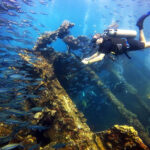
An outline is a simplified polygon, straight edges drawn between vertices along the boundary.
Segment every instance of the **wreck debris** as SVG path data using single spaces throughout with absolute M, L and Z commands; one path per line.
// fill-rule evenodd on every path
M 117 99 L 117 97 L 109 90 L 111 89 L 106 88 L 104 84 L 100 79 L 98 75 L 89 67 L 88 66 L 84 68 L 89 72 L 90 77 L 95 79 L 95 83 L 98 88 L 103 91 L 103 92 L 108 98 L 111 102 L 118 110 L 127 121 L 129 124 L 130 125 L 134 126 L 139 132 L 139 134 L 145 142 L 145 143 L 150 144 L 150 139 L 148 135 L 145 130 L 145 129 L 138 119 L 136 115 L 125 108 L 124 103 L 123 105 L 119 99 Z
M 33 117 L 33 123 L 38 125 L 50 127 L 45 130 L 38 133 L 34 132 L 34 136 L 30 134 L 30 130 L 24 134 L 22 130 L 17 136 L 17 140 L 22 141 L 24 138 L 24 144 L 28 143 L 32 145 L 37 144 L 37 141 L 41 140 L 42 145 L 40 145 L 40 149 L 46 150 L 47 149 L 53 149 L 57 144 L 62 143 L 63 147 L 60 149 L 69 150 L 73 150 L 77 149 L 82 150 L 104 150 L 116 148 L 122 148 L 122 142 L 125 149 L 126 148 L 139 147 L 144 150 L 148 149 L 137 135 L 137 132 L 133 128 L 125 126 L 116 126 L 110 130 L 95 134 L 90 129 L 87 124 L 83 114 L 78 111 L 75 105 L 70 98 L 68 94 L 61 85 L 54 71 L 54 62 L 61 54 L 63 57 L 63 54 L 57 53 L 51 48 L 46 48 L 46 45 L 51 43 L 58 38 L 65 39 L 66 35 L 69 33 L 68 29 L 74 25 L 67 22 L 62 25 L 58 30 L 44 34 L 38 40 L 34 48 L 34 54 L 37 58 L 37 61 L 32 61 L 31 52 L 24 50 L 20 55 L 26 62 L 32 65 L 34 71 L 38 73 L 43 80 L 42 84 L 47 88 L 40 92 L 40 98 L 35 100 L 43 106 L 45 105 L 46 107 L 40 111 L 36 112 L 36 113 Z M 83 66 L 83 68 L 89 75 L 94 81 L 99 89 L 105 94 L 122 115 L 125 119 L 126 118 L 130 125 L 133 125 L 139 132 L 144 141 L 149 144 L 148 140 L 149 140 L 148 136 L 145 132 L 144 128 L 138 119 L 136 115 L 126 109 L 124 105 L 119 101 L 111 91 L 104 86 L 104 84 L 96 74 L 90 67 Z M 79 46 L 78 41 L 80 39 L 85 39 L 80 37 L 76 38 L 72 37 L 75 42 L 77 40 L 77 44 L 73 45 L 72 50 L 74 46 Z M 45 48 L 45 50 L 41 52 L 41 48 Z M 74 60 L 78 61 L 76 57 L 74 57 Z M 123 137 L 125 141 L 120 141 Z
M 136 99 L 139 103 L 147 112 L 148 113 L 150 113 L 150 109 L 146 104 L 145 102 L 144 104 L 144 102 L 140 96 L 138 96 L 137 91 L 134 86 L 133 88 L 133 85 L 129 84 L 120 74 L 110 67 L 108 68 L 107 68 L 111 73 L 115 75 L 115 77 L 119 78 L 117 79 L 123 82 L 128 92 L 134 95 Z
M 60 27 L 55 31 L 50 32 L 46 32 L 38 38 L 38 39 L 34 47 L 33 46 L 33 50 L 37 50 L 41 48 L 46 48 L 47 44 L 51 44 L 53 42 L 58 38 L 62 39 L 63 38 L 67 35 L 69 34 L 69 29 L 73 27 L 74 25 L 75 24 L 68 22 L 70 21 L 65 20 L 67 21 L 64 21 Z
M 89 67 L 85 67 L 85 70 L 89 72 L 90 77 L 95 79 L 96 84 L 100 89 L 101 90 L 103 91 L 108 98 L 114 105 L 123 116 L 127 119 L 128 123 L 134 126 L 140 133 L 141 137 L 143 137 L 146 141 L 146 143 L 149 143 L 149 138 L 143 126 L 138 119 L 137 116 L 125 108 L 125 107 L 115 96 L 109 89 L 105 88 L 104 84 L 103 83 L 93 70 Z M 64 35 L 63 39 L 70 48 L 75 49 L 80 47 L 79 44 L 79 39 L 77 38 L 72 37 L 74 36 L 67 36 L 65 37 Z
M 84 70 L 86 72 L 88 72 L 88 77 L 89 75 L 90 79 L 94 79 L 93 81 L 100 91 L 101 92 L 102 90 L 105 95 L 110 101 L 117 109 L 123 117 L 127 120 L 128 124 L 133 126 L 138 130 L 139 134 L 145 142 L 145 143 L 150 144 L 150 139 L 144 127 L 138 119 L 137 115 L 133 113 L 126 108 L 122 102 L 121 104 L 121 100 L 120 100 L 111 92 L 109 88 L 106 88 L 105 84 L 101 81 L 99 76 L 94 72 L 94 70 L 88 66 L 85 66 L 85 67 L 81 69 Z M 73 55 L 75 59 L 79 59 L 77 58 L 76 57 L 76 56 L 72 54 L 72 57 Z M 76 68 L 78 66 L 77 64 Z M 80 61 L 75 61 L 78 62 Z
M 49 104 L 48 108 L 43 111 L 43 117 L 37 122 L 47 123 L 51 125 L 51 128 L 47 132 L 43 133 L 46 138 L 50 137 L 50 143 L 40 148 L 44 150 L 51 148 L 58 143 L 67 143 L 61 148 L 62 150 L 87 149 L 99 150 L 111 149 L 115 147 L 118 148 L 118 147 L 122 148 L 122 144 L 124 141 L 124 147 L 126 148 L 137 147 L 143 150 L 148 150 L 147 146 L 143 144 L 142 140 L 137 136 L 137 132 L 132 128 L 127 126 L 115 126 L 112 131 L 109 130 L 105 132 L 95 134 L 91 132 L 89 128 L 85 122 L 82 122 L 82 118 L 84 118 L 83 114 L 78 112 L 76 107 L 71 100 L 65 91 L 61 86 L 59 82 L 54 74 L 52 64 L 54 59 L 48 59 L 50 55 L 56 57 L 57 54 L 53 51 L 49 49 L 44 57 L 38 54 L 39 59 L 41 62 L 34 63 L 30 62 L 28 58 L 28 54 L 24 55 L 20 55 L 24 58 L 23 59 L 33 64 L 38 73 L 40 69 L 42 73 L 41 76 L 45 81 L 46 86 L 51 90 L 44 91 L 42 99 L 47 99 Z M 121 139 L 126 138 L 122 142 Z M 108 134 L 110 138 L 107 139 Z M 43 58 L 47 56 L 47 59 Z M 126 114 L 129 115 L 129 113 Z
M 62 24 L 56 31 L 57 33 L 58 31 L 58 38 L 62 39 L 63 38 L 70 33 L 69 30 L 71 28 L 74 26 L 74 23 L 70 23 L 69 21 L 65 20 Z
M 70 35 L 63 38 L 64 43 L 70 48 L 70 49 L 75 50 L 82 48 L 82 49 L 88 46 L 89 40 L 86 36 L 78 36 L 76 39 L 74 36 Z
M 85 150 L 90 148 L 95 150 L 98 149 L 105 150 L 101 141 L 98 136 L 97 139 L 98 143 L 96 143 L 93 139 L 93 134 L 90 130 L 86 123 L 82 122 L 83 117 L 83 113 L 81 116 L 77 109 L 75 105 L 71 100 L 68 95 L 62 87 L 57 79 L 54 74 L 53 69 L 53 57 L 52 59 L 48 59 L 46 60 L 43 56 L 38 54 L 38 58 L 39 62 L 35 63 L 30 62 L 28 58 L 28 54 L 26 52 L 26 55 L 24 55 L 20 54 L 24 60 L 25 60 L 29 63 L 32 63 L 35 68 L 33 69 L 41 72 L 41 77 L 45 80 L 45 84 L 48 88 L 47 90 L 43 91 L 43 97 L 40 99 L 47 99 L 47 105 L 49 102 L 49 108 L 51 108 L 52 109 L 47 109 L 43 116 L 44 116 L 40 121 L 51 126 L 51 128 L 45 134 L 45 136 L 50 138 L 51 142 L 62 143 L 68 143 L 70 144 L 65 147 L 72 147 L 80 149 L 85 149 Z M 45 57 L 49 58 L 49 54 L 50 55 L 55 57 L 57 54 L 53 51 L 49 49 L 47 52 L 47 56 L 46 54 Z M 50 144 L 45 147 L 49 147 L 52 145 Z
M 77 49 L 81 48 L 80 43 L 80 41 L 76 38 L 74 36 L 70 35 L 71 36 L 67 36 L 63 38 L 63 40 L 69 47 L 70 48 L 74 50 Z
M 145 145 L 144 145 L 142 141 L 138 136 L 138 134 L 136 130 L 132 127 L 124 125 L 123 126 L 115 125 L 115 126 L 105 131 L 104 131 L 97 133 L 96 134 L 100 137 L 101 137 L 102 140 L 107 150 L 113 150 L 111 149 L 115 150 L 128 149 L 132 149 L 141 150 L 139 149 L 145 150 L 149 150 L 149 148 Z
M 45 48 L 48 43 L 50 44 L 57 39 L 58 33 L 56 32 L 47 32 L 45 33 L 41 36 L 38 38 L 37 42 L 33 48 L 33 50 L 35 50 L 41 48 Z

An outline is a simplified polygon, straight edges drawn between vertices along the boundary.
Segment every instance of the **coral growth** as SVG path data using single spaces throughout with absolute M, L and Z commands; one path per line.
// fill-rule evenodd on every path
M 39 37 L 33 49 L 34 50 L 39 50 L 40 48 L 44 48 L 48 45 L 46 44 L 51 44 L 53 42 L 58 38 L 62 38 L 61 39 L 65 37 L 65 36 L 69 34 L 69 29 L 73 27 L 74 25 L 75 24 L 68 22 L 70 21 L 65 20 L 67 21 L 64 21 L 60 27 L 55 31 L 50 32 L 46 32 Z
M 138 136 L 137 131 L 135 131 L 133 127 L 125 126 L 120 126 L 116 125 L 112 128 L 108 130 L 101 132 L 97 133 L 93 133 L 89 127 L 86 123 L 86 118 L 84 118 L 84 114 L 78 111 L 78 110 L 66 91 L 60 83 L 56 75 L 55 70 L 54 64 L 61 54 L 62 57 L 67 56 L 56 52 L 51 48 L 46 48 L 47 44 L 50 44 L 58 38 L 63 39 L 66 44 L 72 49 L 84 48 L 84 42 L 88 42 L 88 39 L 83 36 L 80 36 L 76 38 L 72 36 L 67 36 L 69 33 L 69 29 L 75 25 L 66 21 L 55 31 L 51 32 L 47 32 L 38 38 L 37 42 L 33 49 L 34 51 L 33 53 L 24 50 L 20 55 L 25 62 L 32 65 L 32 73 L 37 73 L 43 79 L 42 83 L 46 88 L 41 91 L 35 94 L 40 95 L 38 99 L 31 101 L 33 103 L 38 104 L 45 107 L 42 110 L 37 112 L 31 117 L 33 126 L 30 126 L 31 128 L 25 130 L 21 130 L 15 134 L 15 138 L 10 141 L 10 143 L 14 142 L 18 142 L 24 145 L 30 145 L 25 149 L 31 148 L 31 146 L 36 146 L 36 149 L 41 149 L 45 150 L 50 149 L 57 149 L 58 146 L 60 150 L 77 150 L 75 149 L 84 150 L 125 150 L 129 149 L 142 150 L 148 150 L 148 148 L 142 141 Z M 88 74 L 90 78 L 94 79 L 96 84 L 98 88 L 102 90 L 104 94 L 108 97 L 113 104 L 127 121 L 134 125 L 141 131 L 140 135 L 143 134 L 143 137 L 147 137 L 143 128 L 136 115 L 126 109 L 124 105 L 117 99 L 109 89 L 105 88 L 103 83 L 93 70 L 89 67 L 83 67 Z M 11 134 L 11 128 L 6 129 L 4 126 L 0 126 L 0 135 L 8 137 L 7 136 Z M 31 55 L 36 55 L 37 61 L 32 61 Z M 45 47 L 44 51 L 40 50 Z M 3 129 L 5 132 L 4 134 Z
M 115 126 L 108 130 L 98 133 L 96 134 L 99 136 L 100 136 L 107 150 L 113 150 L 111 149 L 118 150 L 125 149 L 125 150 L 129 149 L 138 150 L 149 150 L 149 149 L 143 142 L 138 135 L 137 131 L 132 127 L 130 126 L 125 125 L 119 126 L 120 125 L 115 125 Z

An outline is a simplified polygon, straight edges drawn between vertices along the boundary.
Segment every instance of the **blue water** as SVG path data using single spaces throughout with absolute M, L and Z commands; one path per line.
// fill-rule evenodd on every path
M 23 62 L 18 55 L 21 49 L 27 49 L 31 51 L 39 36 L 46 31 L 53 31 L 59 28 L 64 20 L 68 20 L 76 25 L 70 30 L 70 34 L 76 37 L 82 35 L 86 35 L 89 39 L 96 33 L 102 33 L 111 24 L 115 22 L 118 24 L 120 29 L 130 29 L 138 31 L 138 29 L 135 24 L 139 17 L 149 11 L 150 1 L 144 0 L 86 0 L 25 0 L 29 4 L 25 4 L 23 0 L 0 0 L 0 4 L 4 3 L 10 3 L 15 7 L 11 8 L 7 8 L 7 11 L 0 11 L 0 107 L 19 110 L 23 103 L 25 97 L 36 98 L 34 90 L 29 96 L 26 96 L 26 89 L 30 80 L 31 86 L 37 85 L 39 81 L 30 71 L 30 75 L 24 68 L 33 67 Z M 106 88 L 108 88 L 120 99 L 127 109 L 138 115 L 139 119 L 147 130 L 150 130 L 150 121 L 149 115 L 141 105 L 137 102 L 135 98 L 123 85 L 125 81 L 134 87 L 136 93 L 149 108 L 150 106 L 150 79 L 149 81 L 150 73 L 150 47 L 149 49 L 128 53 L 133 58 L 129 60 L 126 56 L 122 55 L 114 62 L 110 62 L 112 68 L 122 76 L 122 80 L 118 81 L 111 71 L 104 68 L 104 70 L 97 70 L 96 72 L 104 83 Z M 87 84 L 88 88 L 83 86 L 83 87 L 75 92 L 71 92 L 69 93 L 70 89 L 78 87 L 78 81 L 71 81 L 75 87 L 71 85 L 66 85 L 61 81 L 68 92 L 70 96 L 76 104 L 78 109 L 84 113 L 87 119 L 87 122 L 93 131 L 99 131 L 107 129 L 111 127 L 115 124 L 128 124 L 122 116 L 118 114 L 118 110 L 112 105 L 105 95 L 103 95 L 93 83 Z M 65 53 L 67 48 L 62 40 L 59 39 L 51 45 L 57 52 Z M 144 23 L 144 28 L 146 40 L 150 42 L 150 32 L 149 28 L 150 20 L 149 16 Z M 10 71 L 10 68 L 17 65 L 23 69 Z M 0 121 L 2 121 L 9 118 L 10 114 L 4 118 L 0 116 Z M 95 64 L 97 68 L 101 66 L 103 62 Z M 19 12 L 15 9 L 19 5 L 21 12 Z M 12 16 L 8 13 L 15 13 L 17 16 Z M 18 91 L 22 92 L 23 94 L 19 96 Z M 2 110 L 1 115 L 6 114 Z M 88 83 L 88 79 L 84 80 Z M 81 77 L 78 74 L 77 77 Z

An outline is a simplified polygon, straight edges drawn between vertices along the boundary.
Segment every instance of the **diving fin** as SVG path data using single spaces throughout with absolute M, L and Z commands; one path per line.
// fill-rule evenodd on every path
M 137 22 L 136 24 L 137 28 L 138 26 L 140 30 L 143 29 L 143 23 L 146 17 L 148 17 L 150 15 L 150 11 L 140 17 Z

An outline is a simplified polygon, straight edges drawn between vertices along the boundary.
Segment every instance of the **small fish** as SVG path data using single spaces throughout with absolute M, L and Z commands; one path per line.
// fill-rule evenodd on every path
M 41 87 L 37 89 L 41 91 L 46 90 L 46 88 L 45 87 Z
M 25 127 L 29 125 L 29 122 L 19 120 L 13 119 L 6 119 L 4 122 L 7 124 L 14 124 L 15 126 L 15 124 L 20 126 Z
M 33 27 L 34 30 L 36 31 L 40 31 L 37 27 Z
M 32 41 L 24 40 L 23 43 L 27 45 L 32 45 L 32 47 L 35 43 Z
M 43 108 L 41 107 L 34 107 L 29 110 L 32 112 L 38 112 L 42 111 Z
M 9 10 L 4 7 L 0 5 L 0 11 L 2 11 L 7 12 L 5 11 Z
M 40 12 L 40 14 L 44 15 L 48 15 L 48 13 Z
M 43 81 L 43 79 L 41 78 L 36 78 L 36 81 Z
M 14 74 L 9 76 L 11 77 L 9 78 L 16 79 L 20 79 L 25 78 L 21 75 L 19 74 Z
M 27 150 L 34 150 L 39 149 L 40 144 L 39 146 L 39 144 L 36 144 L 32 146 Z
M 29 115 L 29 113 L 24 111 L 20 111 L 15 109 L 9 109 L 5 110 L 6 113 L 10 113 L 15 115 L 18 116 L 24 116 Z
M 19 143 L 15 143 L 13 144 L 9 144 L 4 146 L 0 148 L 0 150 L 10 150 L 18 147 L 25 148 Z
M 30 83 L 31 86 L 35 86 L 41 84 L 38 82 L 34 82 Z
M 28 19 L 32 20 L 33 22 L 35 20 L 32 16 L 28 15 L 26 15 Z
M 47 4 L 47 2 L 43 0 L 39 0 L 40 4 L 45 5 Z
M 9 91 L 9 89 L 7 88 L 0 88 L 0 93 L 10 92 Z
M 6 53 L 6 51 L 1 49 L 0 50 L 0 56 L 1 54 L 2 53 Z
M 3 122 L 10 125 L 19 125 L 24 124 L 24 122 L 12 119 L 7 119 Z
M 46 25 L 40 24 L 39 24 L 43 29 L 45 26 Z
M 116 23 L 118 22 L 112 22 L 112 24 L 108 26 L 108 29 L 116 29 L 120 26 Z
M 21 80 L 30 81 L 34 79 L 31 77 L 26 77 Z M 27 66 L 31 66 L 32 67 L 34 65 L 30 64 L 26 64 Z
M 55 145 L 51 147 L 53 148 L 60 149 L 58 148 L 63 148 L 67 145 L 64 143 L 57 143 L 59 144 L 55 144 Z
M 14 38 L 7 36 L 0 36 L 0 40 L 8 40 L 6 41 L 14 40 Z
M 91 94 L 95 96 L 97 96 L 95 92 L 93 91 L 91 91 Z
M 31 10 L 30 9 L 30 13 L 35 14 L 37 14 L 35 11 Z
M 27 66 L 32 67 L 34 66 L 31 64 L 26 64 Z M 26 77 L 26 80 L 33 80 L 33 78 L 29 78 L 27 79 Z
M 40 131 L 48 129 L 49 128 L 44 126 L 38 125 L 31 125 L 27 126 L 27 128 L 35 131 L 37 130 Z
M 5 120 L 10 117 L 10 114 L 7 114 L 3 112 L 0 112 L 0 121 L 3 120 Z
M 82 95 L 84 98 L 85 96 L 85 92 L 83 90 Z
M 25 97 L 30 98 L 39 98 L 39 96 L 34 94 L 29 94 Z
M 2 2 L 3 5 L 6 9 L 11 10 L 19 10 L 20 8 L 21 7 L 12 3 L 6 2 Z
M 9 142 L 12 138 L 11 136 L 0 136 L 0 144 L 4 144 Z M 1 150 L 1 147 L 0 149 Z
M 21 21 L 24 23 L 31 23 L 31 21 L 27 20 L 26 21 L 25 19 Z
M 15 14 L 17 13 L 11 12 L 6 13 L 10 16 L 18 17 L 17 16 L 19 15 Z
M 4 23 L 8 24 L 7 20 L 1 17 L 0 19 L 0 23 Z
M 31 0 L 22 0 L 25 4 L 29 6 L 33 6 L 33 1 Z

